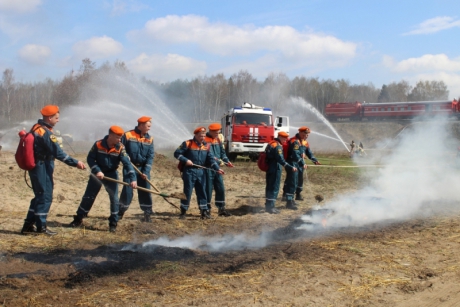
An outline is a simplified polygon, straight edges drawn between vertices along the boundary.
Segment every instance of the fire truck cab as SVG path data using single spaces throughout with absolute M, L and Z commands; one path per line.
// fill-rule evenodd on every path
M 221 119 L 222 129 L 222 133 L 224 137 L 224 143 L 227 155 L 231 161 L 235 160 L 237 156 L 248 156 L 252 161 L 256 161 L 260 152 L 264 151 L 267 144 L 274 139 L 278 132 L 283 131 L 289 133 L 289 118 L 286 116 L 280 116 L 273 118 L 272 109 L 253 105 L 245 102 L 242 106 L 230 109 Z

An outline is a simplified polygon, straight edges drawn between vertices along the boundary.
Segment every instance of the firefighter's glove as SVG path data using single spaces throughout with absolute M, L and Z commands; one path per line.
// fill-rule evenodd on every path
M 314 162 L 315 165 L 320 165 L 322 164 L 318 161 Z

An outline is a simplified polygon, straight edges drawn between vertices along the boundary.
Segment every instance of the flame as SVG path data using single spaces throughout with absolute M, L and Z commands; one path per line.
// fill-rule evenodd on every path
M 323 218 L 321 222 L 321 223 L 324 228 L 327 227 L 327 219 L 325 218 Z

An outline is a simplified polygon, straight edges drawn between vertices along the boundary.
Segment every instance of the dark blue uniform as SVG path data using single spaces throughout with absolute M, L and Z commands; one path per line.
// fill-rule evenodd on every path
M 212 193 L 214 188 L 216 193 L 215 196 L 215 205 L 220 209 L 225 208 L 225 189 L 222 175 L 211 170 L 207 170 L 207 183 L 206 181 L 207 189 L 207 206 L 209 211 L 211 209 Z M 230 162 L 226 154 L 222 144 L 218 138 L 212 138 L 208 132 L 205 139 L 205 143 L 210 144 L 210 150 L 215 158 L 217 163 L 221 160 L 226 163 Z
M 153 138 L 147 133 L 143 136 L 141 136 L 141 131 L 136 127 L 135 129 L 127 132 L 121 137 L 121 142 L 125 147 L 127 153 L 131 161 L 142 173 L 146 175 L 148 180 L 150 180 L 150 172 L 152 167 L 154 155 L 154 147 Z M 133 197 L 133 188 L 124 185 L 120 197 L 120 215 L 122 215 L 129 207 Z M 138 197 L 141 210 L 148 214 L 152 214 L 152 198 L 151 193 L 138 190 Z M 136 172 L 137 181 L 137 185 L 150 190 L 150 185 L 141 175 Z M 128 173 L 128 169 L 124 168 L 123 171 L 123 180 L 129 184 L 130 177 Z
M 266 187 L 265 191 L 266 201 L 265 205 L 266 209 L 270 209 L 274 208 L 276 200 L 278 196 L 282 170 L 282 166 L 288 169 L 292 169 L 292 166 L 290 165 L 284 160 L 283 149 L 279 139 L 277 137 L 267 145 L 267 162 L 269 167 L 266 173 Z
M 314 157 L 307 140 L 302 140 L 297 132 L 295 137 L 292 138 L 287 141 L 289 145 L 288 150 L 287 162 L 294 166 L 299 170 L 296 172 L 292 172 L 292 170 L 287 170 L 287 174 L 285 180 L 283 188 L 284 195 L 288 201 L 293 199 L 294 193 L 300 195 L 303 189 L 303 184 L 304 178 L 303 176 L 306 171 L 304 168 L 305 162 L 304 155 L 308 157 L 312 161 L 315 163 L 319 161 Z
M 288 201 L 293 200 L 294 193 L 300 194 L 303 188 L 303 175 L 305 163 L 304 156 L 305 155 L 314 162 L 317 162 L 317 160 L 313 155 L 308 145 L 307 140 L 302 140 L 299 134 L 296 134 L 296 136 L 288 141 L 288 153 L 287 162 L 291 164 L 298 169 L 298 172 L 293 172 L 289 169 L 287 169 L 287 172 L 285 184 L 286 198 Z
M 189 207 L 191 195 L 194 187 L 197 198 L 198 205 L 201 210 L 207 210 L 206 177 L 206 170 L 204 169 L 193 166 L 184 166 L 182 177 L 184 183 L 184 187 L 183 191 L 187 198 L 187 200 L 181 200 L 181 209 L 187 211 Z M 174 157 L 178 159 L 180 162 L 185 163 L 190 160 L 196 165 L 209 167 L 215 170 L 219 170 L 219 166 L 212 153 L 210 152 L 209 147 L 206 142 L 198 143 L 195 138 L 194 139 L 185 141 L 178 147 L 174 153 Z
M 78 162 L 77 160 L 71 157 L 64 152 L 57 141 L 56 137 L 53 133 L 52 127 L 41 119 L 33 126 L 32 130 L 34 134 L 34 153 L 36 165 L 33 169 L 29 171 L 29 175 L 32 185 L 34 196 L 30 203 L 29 210 L 25 220 L 25 224 L 32 225 L 35 223 L 38 228 L 46 228 L 46 222 L 52 201 L 54 182 L 53 184 L 54 161 L 55 158 L 70 166 L 76 167 Z
M 87 216 L 102 186 L 104 186 L 109 195 L 110 203 L 110 210 L 109 225 L 117 226 L 119 209 L 118 190 L 118 183 L 104 180 L 100 180 L 94 175 L 101 171 L 106 176 L 114 179 L 118 179 L 117 169 L 121 161 L 127 174 L 126 178 L 128 183 L 136 180 L 134 170 L 130 163 L 128 156 L 124 148 L 123 144 L 119 143 L 112 148 L 109 148 L 107 141 L 108 136 L 105 136 L 104 139 L 97 141 L 90 150 L 87 157 L 87 162 L 91 170 L 92 175 L 90 177 L 84 194 L 80 204 L 77 210 L 77 218 L 81 220 L 82 218 Z
M 315 156 L 313 154 L 309 146 L 309 144 L 307 140 L 304 140 L 302 145 L 300 146 L 302 147 L 306 157 L 311 160 L 314 164 L 318 164 L 319 163 Z M 303 172 L 306 172 L 306 169 L 303 169 L 303 167 L 300 173 L 299 171 L 298 178 L 296 189 L 296 194 L 300 194 L 302 192 L 303 188 Z

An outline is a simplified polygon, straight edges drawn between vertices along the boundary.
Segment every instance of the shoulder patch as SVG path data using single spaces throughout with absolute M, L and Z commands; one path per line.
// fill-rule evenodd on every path
M 283 151 L 280 149 L 278 149 L 278 154 L 281 155 L 283 154 Z
M 49 136 L 51 137 L 50 138 L 52 142 L 56 143 L 57 141 L 57 139 L 55 135 L 53 134 Z

